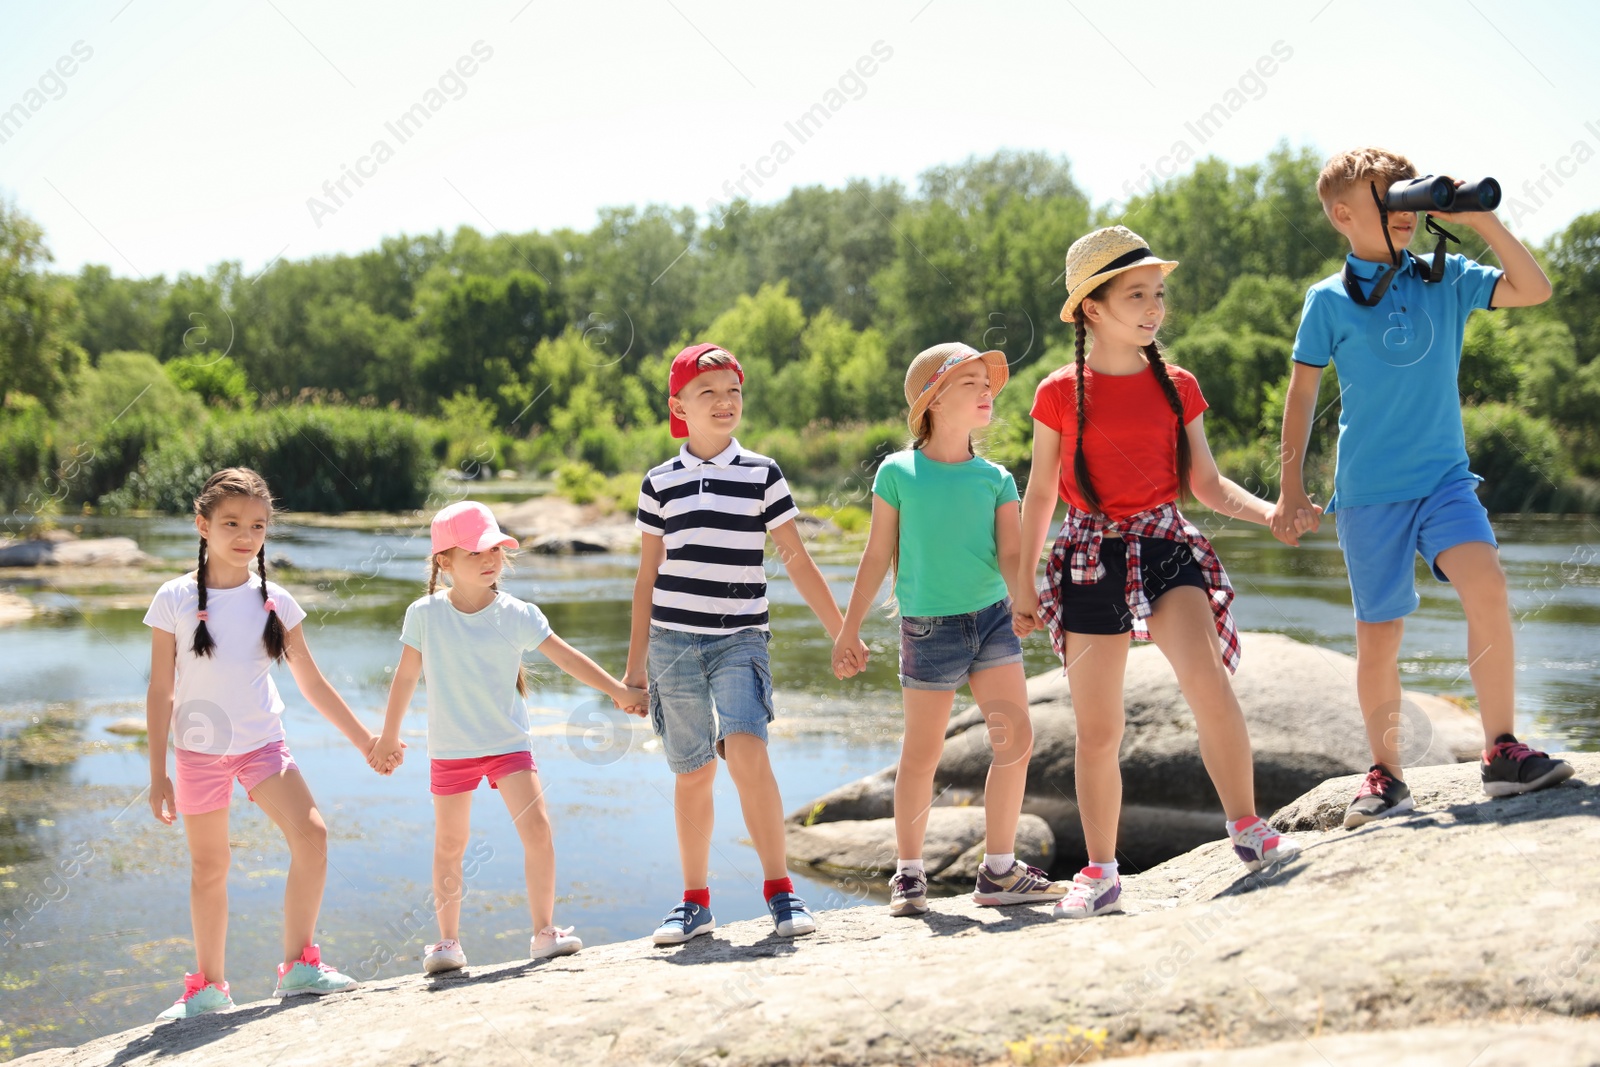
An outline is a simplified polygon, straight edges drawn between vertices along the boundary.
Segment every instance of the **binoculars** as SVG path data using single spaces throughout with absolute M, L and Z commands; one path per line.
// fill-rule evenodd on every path
M 1453 179 L 1447 176 L 1426 175 L 1419 178 L 1397 181 L 1389 187 L 1383 201 L 1384 207 L 1390 211 L 1439 212 L 1449 213 L 1460 212 L 1494 211 L 1501 202 L 1501 186 L 1492 176 L 1466 182 L 1458 187 Z

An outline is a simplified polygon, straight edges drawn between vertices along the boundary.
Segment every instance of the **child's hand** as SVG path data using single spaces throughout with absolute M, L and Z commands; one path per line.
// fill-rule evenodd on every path
M 166 825 L 172 825 L 176 819 L 175 793 L 171 778 L 164 774 L 158 779 L 152 778 L 149 794 L 150 807 L 156 819 Z
M 1039 605 L 1039 598 L 1036 590 L 1030 589 L 1013 602 L 1012 615 L 1013 633 L 1020 638 L 1025 638 L 1041 625 L 1038 617 Z
M 1297 536 L 1317 529 L 1320 524 L 1320 518 L 1324 512 L 1323 506 L 1313 504 L 1311 512 L 1301 511 L 1297 512 L 1295 522 L 1295 529 Z
M 383 775 L 390 774 L 403 763 L 403 752 L 407 745 L 397 737 L 381 736 L 375 734 L 366 754 L 367 764 L 375 771 Z
M 1307 532 L 1314 532 L 1319 529 L 1322 508 L 1314 504 L 1304 492 L 1284 491 L 1271 512 L 1269 525 L 1274 537 L 1288 545 L 1298 547 L 1300 536 Z
M 647 689 L 629 686 L 625 686 L 613 694 L 613 701 L 615 706 L 627 714 L 643 718 L 647 715 L 649 698 Z
M 868 656 L 868 649 L 856 633 L 842 630 L 835 642 L 832 655 L 832 665 L 836 678 L 842 679 L 854 676 L 865 668 Z

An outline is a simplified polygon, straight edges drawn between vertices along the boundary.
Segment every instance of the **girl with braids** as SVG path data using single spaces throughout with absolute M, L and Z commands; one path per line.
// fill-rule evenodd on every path
M 923 849 L 935 776 L 956 691 L 967 683 L 985 718 L 994 753 L 985 786 L 985 855 L 976 875 L 974 901 L 987 906 L 1057 901 L 1068 888 L 1013 854 L 1033 742 L 1021 645 L 1012 628 L 1008 583 L 1018 575 L 1018 495 L 1014 479 L 1003 467 L 974 455 L 971 433 L 991 423 L 994 397 L 1007 382 L 1008 368 L 1003 352 L 979 352 L 965 344 L 947 343 L 924 350 L 912 362 L 904 382 L 913 446 L 884 458 L 874 480 L 872 524 L 846 615 L 834 647 L 834 671 L 843 678 L 865 667 L 858 629 L 891 568 L 895 571 L 894 597 L 901 615 L 900 676 L 906 727 L 895 779 L 894 813 L 898 859 L 891 883 L 890 914 L 912 916 L 928 911 Z
M 528 691 L 522 654 L 535 648 L 572 678 L 607 693 L 618 707 L 642 716 L 648 694 L 626 686 L 555 634 L 540 609 L 499 589 L 499 578 L 517 541 L 502 533 L 487 506 L 465 500 L 445 507 L 432 519 L 429 593 L 408 606 L 401 635 L 402 655 L 391 686 L 383 732 L 368 761 L 381 771 L 399 758 L 403 746 L 398 733 L 420 677 L 426 674 L 431 791 L 436 811 L 432 877 L 440 941 L 425 947 L 424 973 L 460 970 L 467 962 L 459 940 L 460 910 L 464 894 L 463 859 L 469 837 L 472 794 L 485 777 L 505 802 L 521 840 L 532 923 L 531 959 L 576 953 L 583 945 L 571 929 L 554 926 L 555 872 L 552 830 L 532 753 L 528 715 L 523 699 Z
M 259 473 L 232 467 L 212 475 L 193 504 L 199 539 L 197 570 L 162 584 L 143 622 L 152 629 L 152 658 L 147 700 L 151 811 L 165 825 L 182 815 L 191 857 L 191 913 L 198 968 L 186 976 L 184 993 L 160 1018 L 181 1020 L 232 1006 L 224 965 L 228 912 L 227 878 L 230 867 L 229 806 L 235 778 L 284 834 L 291 856 L 285 891 L 284 953 L 273 995 L 331 994 L 353 988 L 357 982 L 322 963 L 313 935 L 326 883 L 327 826 L 285 742 L 282 700 L 270 674 L 272 664 L 286 662 L 304 697 L 366 756 L 378 742 L 322 675 L 311 656 L 300 624 L 306 614 L 287 591 L 268 580 L 264 542 L 273 507 L 271 493 Z M 175 748 L 176 781 L 166 773 L 169 727 Z
M 1228 676 L 1237 666 L 1240 648 L 1229 605 L 1235 595 L 1211 544 L 1178 511 L 1177 500 L 1191 496 L 1218 513 L 1268 525 L 1274 506 L 1219 474 L 1205 438 L 1202 414 L 1207 406 L 1193 374 L 1165 362 L 1155 336 L 1165 314 L 1164 277 L 1178 265 L 1155 257 L 1145 242 L 1126 228 L 1114 225 L 1075 241 L 1065 258 L 1068 296 L 1061 318 L 1074 324 L 1076 362 L 1051 374 L 1039 385 L 1033 409 L 1032 469 L 1022 513 L 1021 553 L 1012 624 L 1020 637 L 1045 624 L 1067 674 L 1077 724 L 1075 778 L 1089 861 L 1053 912 L 1057 917 L 1082 918 L 1121 909 L 1115 834 L 1122 805 L 1119 754 L 1124 722 L 1123 682 L 1130 635 L 1155 642 L 1172 666 L 1196 719 L 1201 756 L 1221 800 L 1233 848 L 1251 871 L 1290 858 L 1300 847 L 1256 815 L 1249 736 Z M 1060 489 L 1067 513 L 1048 563 L 1043 594 L 1034 592 L 1035 571 Z

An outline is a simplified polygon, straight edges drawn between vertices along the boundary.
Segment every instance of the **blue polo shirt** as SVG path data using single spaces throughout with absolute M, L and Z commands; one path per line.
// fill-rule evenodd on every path
M 1448 255 L 1442 282 L 1426 283 L 1409 257 L 1378 306 L 1363 307 L 1351 299 L 1337 274 L 1309 288 L 1293 349 L 1293 361 L 1317 367 L 1335 366 L 1341 391 L 1334 497 L 1326 509 L 1422 499 L 1447 482 L 1470 477 L 1461 416 L 1458 378 L 1465 324 L 1472 310 L 1488 308 L 1502 271 L 1454 254 Z M 1390 265 L 1349 256 L 1347 262 L 1367 294 Z

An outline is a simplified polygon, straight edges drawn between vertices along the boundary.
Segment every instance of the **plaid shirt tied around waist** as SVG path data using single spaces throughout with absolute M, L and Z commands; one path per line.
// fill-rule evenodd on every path
M 1105 568 L 1099 557 L 1102 543 L 1106 536 L 1122 537 L 1126 544 L 1126 602 L 1133 619 L 1133 638 L 1149 642 L 1148 618 L 1153 610 L 1143 584 L 1140 538 L 1161 538 L 1187 545 L 1205 575 L 1209 603 L 1222 645 L 1223 661 L 1230 673 L 1236 672 L 1241 656 L 1239 634 L 1230 609 L 1235 593 L 1218 556 L 1208 539 L 1170 502 L 1117 522 L 1082 510 L 1068 502 L 1066 518 L 1049 557 L 1040 597 L 1041 613 L 1049 629 L 1054 650 L 1065 660 L 1066 630 L 1062 616 L 1060 591 L 1064 573 L 1077 585 L 1091 585 L 1105 578 Z

